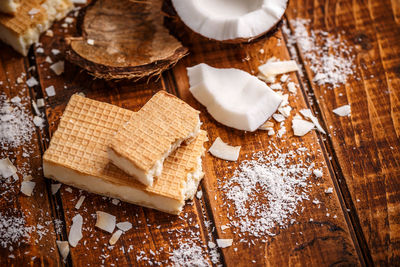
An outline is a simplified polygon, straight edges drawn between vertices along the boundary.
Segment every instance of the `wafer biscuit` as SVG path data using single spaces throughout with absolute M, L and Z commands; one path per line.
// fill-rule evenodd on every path
M 50 145 L 43 157 L 43 169 L 45 177 L 53 179 L 69 185 L 95 193 L 173 214 L 178 214 L 182 209 L 185 200 L 193 197 L 199 182 L 203 176 L 201 164 L 201 157 L 204 153 L 203 143 L 207 140 L 206 132 L 202 131 L 189 145 L 180 147 L 165 160 L 163 172 L 153 185 L 147 187 L 131 177 L 114 165 L 109 162 L 107 154 L 107 146 L 109 141 L 118 129 L 134 116 L 134 112 L 105 103 L 93 100 L 73 94 L 61 118 L 58 128 L 51 139 Z
M 161 174 L 164 160 L 187 139 L 191 139 L 198 135 L 200 128 L 199 112 L 178 98 L 161 90 L 156 94 L 119 130 L 110 143 L 108 152 L 110 161 L 120 168 L 146 185 L 152 185 L 154 178 Z
M 73 7 L 71 0 L 32 0 L 28 1 L 26 0 L 21 2 L 21 4 L 14 16 L 12 16 L 5 14 L 0 14 L 0 40 L 1 40 L 11 46 L 17 51 L 23 55 L 27 55 L 30 46 L 34 43 L 38 42 L 40 34 L 47 30 L 55 20 L 61 20 Z

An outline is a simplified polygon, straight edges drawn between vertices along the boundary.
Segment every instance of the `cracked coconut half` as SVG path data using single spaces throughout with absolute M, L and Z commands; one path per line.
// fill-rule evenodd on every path
M 80 37 L 67 37 L 67 60 L 85 69 L 95 77 L 107 79 L 139 79 L 143 77 L 157 75 L 177 63 L 181 58 L 187 54 L 187 49 L 177 40 L 173 37 L 163 25 L 163 16 L 161 12 L 162 0 L 152 0 L 136 1 L 122 0 L 118 1 L 106 0 L 97 0 L 82 12 L 83 18 L 78 27 L 82 33 Z
M 172 3 L 177 13 L 183 22 L 193 31 L 207 38 L 219 41 L 230 42 L 245 42 L 257 38 L 273 29 L 281 19 L 287 7 L 287 0 L 190 0 L 172 0 Z

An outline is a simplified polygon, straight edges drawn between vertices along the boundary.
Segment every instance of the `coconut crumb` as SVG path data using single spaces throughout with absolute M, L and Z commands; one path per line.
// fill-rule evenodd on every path
M 53 72 L 57 75 L 59 75 L 63 73 L 64 71 L 64 61 L 59 61 L 55 63 L 50 66 L 50 69 L 54 71 Z
M 27 196 L 32 196 L 33 191 L 36 184 L 35 182 L 29 181 L 23 181 L 21 184 L 21 192 Z
M 132 228 L 132 224 L 131 223 L 126 221 L 127 222 L 121 222 L 116 224 L 117 228 L 125 232 L 128 231 Z
M 337 108 L 333 110 L 334 113 L 339 116 L 350 116 L 351 114 L 351 109 L 350 105 L 344 105 L 342 106 Z
M 52 195 L 55 195 L 59 190 L 62 184 L 61 183 L 57 183 L 55 184 L 51 184 L 51 191 Z
M 85 196 L 80 196 L 80 197 L 75 206 L 75 209 L 79 210 L 85 199 Z
M 233 239 L 218 239 L 216 240 L 219 247 L 222 248 L 226 248 L 231 246 L 233 242 Z
M 56 241 L 59 252 L 62 257 L 63 261 L 65 262 L 67 257 L 68 257 L 70 249 L 69 250 L 69 246 L 68 241 L 58 241 L 58 240 Z
M 110 246 L 111 245 L 115 245 L 115 244 L 119 239 L 123 232 L 121 230 L 117 230 L 111 237 L 109 241 Z

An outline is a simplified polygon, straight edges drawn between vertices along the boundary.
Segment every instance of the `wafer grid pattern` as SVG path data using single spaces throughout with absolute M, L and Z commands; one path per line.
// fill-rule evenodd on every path
M 195 130 L 199 122 L 199 112 L 197 111 L 181 100 L 167 93 L 160 91 L 148 101 L 142 109 L 133 116 L 131 120 L 116 134 L 111 143 L 111 147 L 116 153 L 129 160 L 138 168 L 148 172 L 155 164 L 177 139 L 185 139 Z
M 53 164 L 60 165 L 81 173 L 97 177 L 113 183 L 135 187 L 149 193 L 155 194 L 183 201 L 182 190 L 185 180 L 186 182 L 188 172 L 194 170 L 197 165 L 197 159 L 204 151 L 203 144 L 206 140 L 206 133 L 204 132 L 189 145 L 178 148 L 165 162 L 162 174 L 154 183 L 152 187 L 147 187 L 126 174 L 116 166 L 110 163 L 108 159 L 107 148 L 109 141 L 114 135 L 117 130 L 135 115 L 135 113 L 112 105 L 85 98 L 78 95 L 73 95 L 67 106 L 61 119 L 57 130 L 52 137 L 50 145 L 43 158 L 46 161 Z

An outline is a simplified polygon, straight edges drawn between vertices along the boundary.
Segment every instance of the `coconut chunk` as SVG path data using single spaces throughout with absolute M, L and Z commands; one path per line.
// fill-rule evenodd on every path
M 225 125 L 236 129 L 248 131 L 254 131 L 270 117 L 277 109 L 282 101 L 281 97 L 263 82 L 248 73 L 238 69 L 217 69 L 203 63 L 187 69 L 190 83 L 190 91 L 196 99 L 202 104 L 207 107 L 207 110 L 215 120 Z
M 131 223 L 126 221 L 127 222 L 121 222 L 116 224 L 117 228 L 125 232 L 131 229 L 132 228 L 132 224 Z
M 59 190 L 62 184 L 61 183 L 57 183 L 55 184 L 51 184 L 51 191 L 52 195 L 55 195 Z
M 292 122 L 292 127 L 295 136 L 303 136 L 309 132 L 315 127 L 314 123 L 300 119 L 293 119 Z
M 75 206 L 75 209 L 79 210 L 81 206 L 85 199 L 85 196 L 80 196 L 80 197 Z
M 118 240 L 123 232 L 121 230 L 117 230 L 111 237 L 109 241 L 110 246 L 111 245 L 114 245 Z
M 0 159 L 0 174 L 3 178 L 7 178 L 16 174 L 17 170 L 16 168 L 9 159 L 10 158 L 3 158 L 5 159 Z
M 351 112 L 351 108 L 350 105 L 344 105 L 342 106 L 337 108 L 333 110 L 334 113 L 339 116 L 350 116 Z
M 31 196 L 33 192 L 34 188 L 36 184 L 35 182 L 29 181 L 23 181 L 21 184 L 21 192 L 27 196 Z
M 59 61 L 55 63 L 50 66 L 50 69 L 54 71 L 53 72 L 57 75 L 59 75 L 63 73 L 64 71 L 64 61 Z
M 290 61 L 282 61 L 268 62 L 258 67 L 259 71 L 265 76 L 267 77 L 269 76 L 273 76 L 290 72 L 297 71 L 299 70 L 297 63 L 293 60 L 288 60 Z
M 115 228 L 116 221 L 116 217 L 108 213 L 101 211 L 96 211 L 97 216 L 97 220 L 95 226 L 101 229 L 110 233 L 114 233 L 113 232 Z
M 59 252 L 62 257 L 64 262 L 65 262 L 66 259 L 69 254 L 69 250 L 70 252 L 68 241 L 59 241 L 57 240 L 56 242 Z
M 317 129 L 319 131 L 324 134 L 326 134 L 326 133 L 320 124 L 318 120 L 312 113 L 310 109 L 303 109 L 299 111 L 303 116 L 309 119 L 313 122 Z
M 73 247 L 76 247 L 78 243 L 82 238 L 83 237 L 82 232 L 83 217 L 79 214 L 78 214 L 72 218 L 72 223 L 69 234 L 68 239 L 69 244 Z
M 241 146 L 231 146 L 223 142 L 221 138 L 219 137 L 218 136 L 210 148 L 209 151 L 213 156 L 226 160 L 232 161 L 236 161 L 238 159 Z
M 233 241 L 233 239 L 218 239 L 216 240 L 219 247 L 222 248 L 230 247 L 232 245 Z
M 201 199 L 203 195 L 203 193 L 200 189 L 196 194 L 197 199 Z

